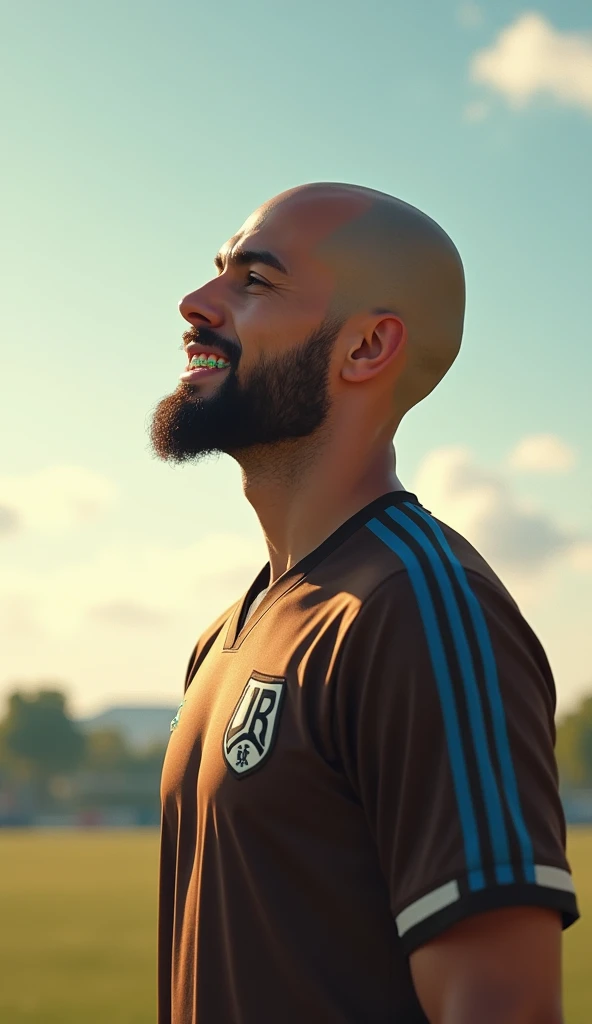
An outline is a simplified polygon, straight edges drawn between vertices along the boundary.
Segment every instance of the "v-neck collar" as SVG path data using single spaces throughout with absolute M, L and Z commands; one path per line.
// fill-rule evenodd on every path
M 367 521 L 387 504 L 407 502 L 419 504 L 417 497 L 411 492 L 397 490 L 380 496 L 355 513 L 314 549 L 279 577 L 269 589 L 261 602 L 244 624 L 244 616 L 256 596 L 269 585 L 270 563 L 265 564 L 243 597 L 238 603 L 230 619 L 223 650 L 236 649 L 270 607 L 290 590 L 297 586 L 301 581 L 314 567 L 331 554 Z

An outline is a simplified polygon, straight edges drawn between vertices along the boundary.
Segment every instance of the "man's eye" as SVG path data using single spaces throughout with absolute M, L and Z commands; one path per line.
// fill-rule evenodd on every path
M 269 283 L 265 280 L 259 277 L 255 274 L 251 272 L 247 273 L 247 278 L 246 282 L 247 286 L 255 284 L 260 285 L 267 287 L 270 287 Z

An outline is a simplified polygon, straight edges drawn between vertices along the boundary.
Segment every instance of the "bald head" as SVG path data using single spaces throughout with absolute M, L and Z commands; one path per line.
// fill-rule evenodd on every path
M 392 459 L 392 438 L 406 412 L 432 391 L 451 365 L 460 348 L 464 311 L 464 278 L 460 257 L 449 237 L 435 222 L 415 208 L 389 195 L 353 185 L 318 183 L 293 188 L 264 203 L 221 248 L 214 260 L 218 273 L 183 299 L 179 309 L 191 328 L 183 335 L 189 359 L 180 390 L 161 403 L 155 421 L 158 453 L 182 459 L 221 450 L 252 464 L 274 466 L 294 483 L 296 462 L 293 442 L 301 445 L 300 466 L 304 466 L 329 444 L 334 465 L 357 450 L 365 473 L 376 458 Z
M 332 280 L 331 296 L 328 314 L 340 320 L 365 312 L 393 313 L 400 318 L 406 329 L 406 357 L 394 385 L 394 395 L 398 418 L 432 391 L 447 371 L 458 354 L 462 337 L 465 302 L 464 272 L 459 254 L 450 238 L 436 222 L 416 208 L 392 196 L 359 186 L 335 183 L 316 183 L 297 187 L 281 194 L 263 205 L 247 222 L 249 230 L 270 226 L 288 238 L 288 243 L 308 244 L 314 261 L 326 268 Z

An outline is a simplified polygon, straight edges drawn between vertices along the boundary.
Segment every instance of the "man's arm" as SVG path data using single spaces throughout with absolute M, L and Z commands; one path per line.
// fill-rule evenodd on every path
M 354 623 L 339 668 L 340 697 L 335 717 L 340 759 L 366 812 L 388 888 L 401 951 L 409 957 L 418 995 L 432 1024 L 560 1024 L 560 930 L 578 919 L 577 903 L 565 851 L 565 823 L 561 805 L 553 747 L 554 682 L 543 649 L 507 594 L 481 574 L 465 572 L 455 594 L 426 566 L 411 563 L 412 573 L 390 576 L 364 604 Z
M 556 912 L 536 907 L 513 907 L 480 914 L 463 920 L 411 954 L 410 963 L 414 983 L 419 1000 L 431 1024 L 562 1024 L 561 991 L 561 917 Z

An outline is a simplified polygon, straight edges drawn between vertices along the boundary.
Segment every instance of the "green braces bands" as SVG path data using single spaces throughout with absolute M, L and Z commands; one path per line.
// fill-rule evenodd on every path
M 227 361 L 221 358 L 216 359 L 215 357 L 193 356 L 188 367 L 193 368 L 201 367 L 216 368 L 223 368 L 229 365 Z

